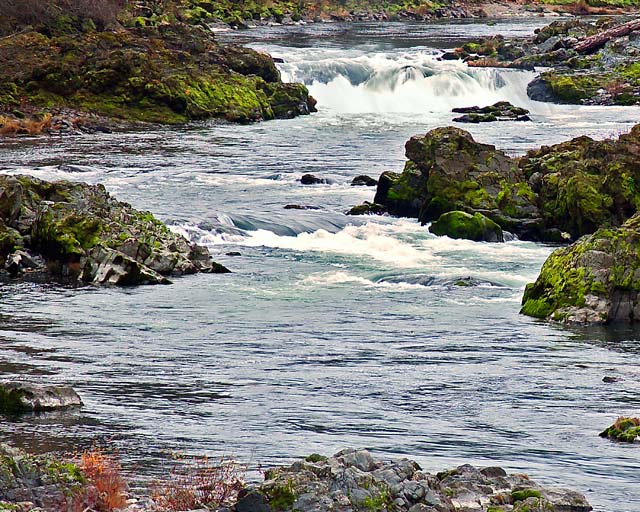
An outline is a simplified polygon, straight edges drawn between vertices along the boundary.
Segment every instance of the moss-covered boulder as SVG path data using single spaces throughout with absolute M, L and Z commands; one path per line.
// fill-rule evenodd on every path
M 424 224 L 437 220 L 444 212 L 459 211 L 474 215 L 478 212 L 499 225 L 502 230 L 516 234 L 520 239 L 564 243 L 594 232 L 598 227 L 618 227 L 637 211 L 640 201 L 640 140 L 640 124 L 617 139 L 597 141 L 587 137 L 579 137 L 570 141 L 530 151 L 522 158 L 512 158 L 493 146 L 476 142 L 468 132 L 453 127 L 437 128 L 424 135 L 412 137 L 406 144 L 407 161 L 402 173 L 386 172 L 380 176 L 374 200 L 375 204 L 386 208 L 391 215 L 416 217 Z M 376 209 L 364 203 L 351 212 L 374 213 Z
M 495 222 L 503 229 L 517 233 L 524 238 L 539 239 L 541 226 L 535 196 L 515 160 L 493 146 L 476 142 L 468 132 L 452 127 L 436 128 L 424 135 L 412 137 L 405 145 L 408 160 L 402 173 L 384 172 L 379 180 L 374 202 L 386 207 L 390 214 L 417 218 L 424 224 L 437 220 L 444 213 L 457 210 L 471 214 L 480 213 Z
M 545 262 L 535 283 L 527 285 L 523 299 L 521 313 L 534 317 L 570 323 L 587 324 L 604 324 L 614 322 L 634 323 L 640 321 L 640 214 L 636 214 L 619 228 L 611 229 L 601 229 L 569 246 L 553 252 Z
M 466 123 L 476 123 L 503 121 L 530 121 L 529 111 L 521 107 L 517 107 L 506 101 L 500 101 L 491 105 L 483 107 L 474 106 L 472 107 L 460 107 L 452 109 L 452 112 L 465 114 L 452 120 L 455 122 Z
M 135 210 L 129 204 L 118 201 L 110 196 L 102 185 L 89 185 L 64 181 L 48 182 L 26 176 L 0 176 L 0 219 L 5 243 L 0 246 L 0 271 L 24 277 L 34 275 L 74 282 L 123 285 L 167 283 L 167 276 L 189 274 L 199 272 L 226 272 L 225 268 L 211 261 L 206 248 L 189 243 L 183 236 L 174 233 L 150 213 Z
M 437 221 L 433 222 L 429 228 L 430 232 L 439 236 L 446 236 L 456 239 L 466 239 L 474 241 L 503 242 L 504 240 L 503 232 L 499 225 L 480 213 L 476 213 L 473 215 L 459 211 L 451 211 L 440 216 Z
M 26 31 L 0 40 L 0 73 L 4 77 L 0 86 L 0 113 L 12 114 L 16 109 L 38 117 L 64 108 L 123 120 L 162 123 L 179 123 L 194 119 L 221 118 L 237 122 L 245 122 L 292 117 L 314 111 L 314 103 L 303 84 L 283 84 L 272 59 L 267 55 L 245 48 L 219 45 L 207 29 L 181 24 L 172 24 L 155 27 L 141 27 L 111 31 L 48 35 L 33 31 Z
M 601 227 L 617 227 L 635 213 L 640 205 L 640 125 L 636 125 L 629 134 L 622 134 L 618 139 L 597 141 L 585 136 L 567 142 L 530 151 L 518 163 L 537 198 L 544 224 L 570 234 L 573 239 L 592 232 Z
M 640 418 L 628 417 L 619 417 L 614 424 L 609 427 L 599 434 L 601 437 L 619 441 L 632 443 L 640 439 Z

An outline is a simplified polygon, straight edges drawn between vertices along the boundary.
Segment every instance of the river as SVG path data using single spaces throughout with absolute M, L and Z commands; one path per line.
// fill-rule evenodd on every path
M 319 112 L 311 116 L 240 126 L 212 122 L 134 132 L 60 138 L 22 138 L 0 140 L 0 171 L 104 184 L 116 197 L 157 215 L 174 229 L 205 245 L 233 274 L 178 277 L 172 285 L 126 289 L 67 288 L 12 282 L 0 286 L 0 368 L 4 377 L 73 384 L 86 404 L 80 411 L 8 418 L 0 422 L 0 436 L 35 451 L 82 449 L 96 442 L 119 449 L 126 468 L 143 478 L 153 476 L 171 451 L 234 457 L 254 468 L 286 463 L 312 452 L 329 454 L 346 447 L 367 447 L 378 457 L 410 456 L 431 472 L 466 463 L 503 466 L 510 471 L 525 472 L 542 483 L 580 489 L 599 512 L 640 512 L 636 446 L 612 443 L 596 436 L 619 415 L 639 414 L 639 333 L 629 329 L 568 329 L 521 316 L 518 312 L 524 285 L 533 280 L 553 247 L 525 242 L 491 244 L 436 238 L 412 219 L 345 216 L 350 207 L 374 196 L 371 188 L 349 186 L 352 177 L 403 168 L 405 141 L 411 136 L 452 122 L 451 108 L 507 100 L 531 110 L 532 123 L 494 123 L 466 126 L 478 141 L 494 144 L 511 154 L 581 135 L 605 138 L 625 132 L 640 119 L 640 109 L 563 106 L 535 103 L 526 98 L 526 85 L 535 73 L 507 70 L 470 70 L 460 63 L 437 61 L 442 50 L 483 34 L 526 35 L 549 20 L 535 18 L 487 25 L 479 23 L 415 24 L 319 24 L 222 33 L 220 38 L 261 48 L 284 60 L 280 65 L 284 78 L 304 81 L 318 100 Z M 328 185 L 303 186 L 297 181 L 306 172 L 332 180 Z M 453 286 L 456 280 L 473 277 L 479 286 Z M 603 384 L 603 376 L 621 377 L 620 382 Z M 319 209 L 284 209 L 290 203 Z

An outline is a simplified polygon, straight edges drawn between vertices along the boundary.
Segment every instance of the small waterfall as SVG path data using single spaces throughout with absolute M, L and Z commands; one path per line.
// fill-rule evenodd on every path
M 439 61 L 433 51 L 425 50 L 402 53 L 377 53 L 346 56 L 342 53 L 330 50 L 322 53 L 308 52 L 292 54 L 280 65 L 283 78 L 288 81 L 300 81 L 306 84 L 322 108 L 327 108 L 337 113 L 390 113 L 443 112 L 459 106 L 484 105 L 504 100 L 523 106 L 532 106 L 526 95 L 526 84 L 534 78 L 535 73 L 516 70 L 485 68 L 470 68 L 460 61 Z

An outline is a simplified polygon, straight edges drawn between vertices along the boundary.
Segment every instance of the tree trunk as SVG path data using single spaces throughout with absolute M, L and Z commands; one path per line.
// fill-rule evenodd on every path
M 602 47 L 611 39 L 628 35 L 630 33 L 640 29 L 640 19 L 636 19 L 621 25 L 609 29 L 602 32 L 578 41 L 573 47 L 578 53 L 585 54 L 592 53 Z

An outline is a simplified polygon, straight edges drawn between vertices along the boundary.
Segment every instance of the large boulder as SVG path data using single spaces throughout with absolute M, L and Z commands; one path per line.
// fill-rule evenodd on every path
M 499 225 L 480 213 L 476 213 L 473 215 L 459 211 L 451 211 L 442 215 L 429 227 L 429 231 L 434 234 L 440 236 L 446 235 L 451 238 L 458 239 L 466 239 L 474 241 L 503 242 L 504 240 L 503 232 Z
M 315 103 L 304 85 L 283 83 L 271 57 L 251 49 L 217 44 L 211 31 L 205 28 L 174 22 L 152 26 L 141 26 L 111 31 L 63 32 L 36 32 L 27 28 L 11 37 L 0 39 L 0 111 L 9 114 L 18 109 L 41 119 L 44 113 L 73 108 L 86 117 L 96 114 L 113 119 L 173 124 L 196 119 L 221 118 L 235 122 L 247 122 L 292 117 L 313 112 Z
M 376 459 L 366 450 L 344 450 L 329 458 L 315 454 L 290 466 L 267 471 L 264 482 L 257 490 L 267 498 L 270 509 L 263 508 L 259 510 L 286 511 L 300 510 L 309 511 L 350 510 L 356 512 L 391 510 L 399 512 L 454 512 L 460 510 L 472 510 L 480 512 L 511 510 L 522 512 L 529 510 L 543 510 L 551 512 L 588 512 L 593 509 L 582 495 L 574 491 L 542 487 L 524 475 L 509 475 L 500 467 L 491 467 L 481 469 L 466 465 L 434 475 L 424 472 L 416 462 L 406 459 L 387 461 Z
M 523 240 L 566 242 L 594 232 L 600 226 L 619 226 L 635 212 L 640 200 L 640 156 L 640 124 L 629 133 L 612 140 L 597 141 L 587 137 L 579 137 L 570 141 L 530 151 L 522 158 L 511 158 L 493 146 L 476 142 L 468 132 L 452 127 L 434 129 L 425 135 L 412 137 L 406 144 L 407 161 L 403 173 L 384 172 L 380 177 L 374 201 L 393 215 L 418 218 L 423 224 L 437 220 L 442 214 L 457 210 L 473 215 L 480 213 Z M 359 207 L 355 212 L 370 211 L 365 207 Z
M 192 244 L 183 237 L 173 232 L 149 212 L 137 211 L 128 204 L 112 198 L 102 185 L 89 185 L 64 181 L 48 182 L 26 176 L 0 176 L 0 267 L 13 275 L 45 274 L 49 277 L 71 282 L 125 285 L 166 283 L 168 275 L 181 275 L 199 272 L 225 272 L 229 270 L 211 261 L 207 248 Z
M 537 201 L 545 225 L 568 233 L 575 239 L 585 234 L 593 233 L 598 227 L 618 226 L 635 213 L 640 200 L 640 148 L 640 125 L 636 125 L 629 134 L 623 134 L 616 140 L 597 141 L 584 136 L 559 144 L 530 151 L 520 160 L 519 165 L 537 197 Z
M 523 299 L 521 313 L 534 317 L 570 323 L 585 324 L 604 324 L 614 322 L 634 323 L 640 321 L 640 212 L 616 229 L 601 229 L 569 246 L 555 251 L 547 259 L 536 282 L 527 285 Z
M 9 413 L 15 413 L 35 411 L 43 411 L 78 407 L 82 405 L 82 401 L 74 389 L 69 386 L 40 385 L 22 382 L 4 382 L 0 384 L 0 412 Z

